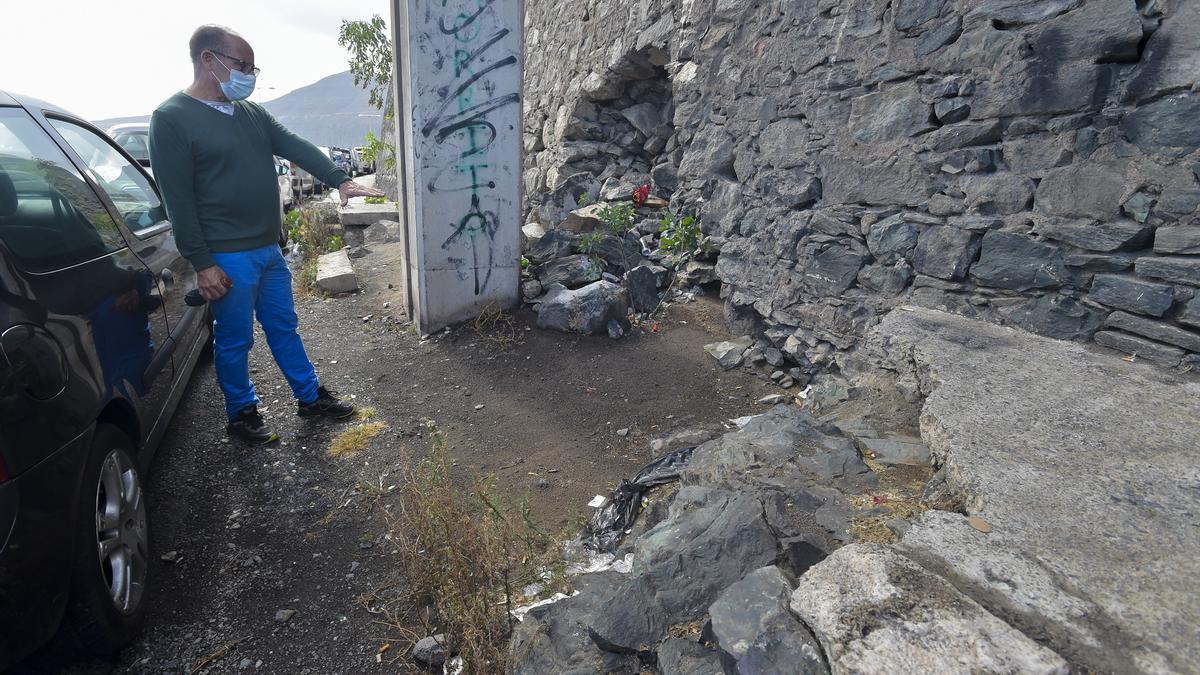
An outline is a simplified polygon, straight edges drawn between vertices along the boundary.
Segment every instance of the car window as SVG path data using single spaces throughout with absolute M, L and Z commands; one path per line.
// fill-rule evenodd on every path
M 139 169 L 116 150 L 107 137 L 68 120 L 49 118 L 52 125 L 83 160 L 93 179 L 108 195 L 115 205 L 127 227 L 135 233 L 150 228 L 166 219 L 165 212 L 156 192 L 149 181 Z
M 119 132 L 115 135 L 115 139 L 122 148 L 140 162 L 148 162 L 150 158 L 148 144 L 148 133 L 141 131 L 135 131 L 133 132 Z
M 126 246 L 117 226 L 97 195 L 50 137 L 24 110 L 17 108 L 0 108 L 0 239 L 14 256 L 18 265 L 29 272 L 44 272 L 67 267 L 103 256 Z

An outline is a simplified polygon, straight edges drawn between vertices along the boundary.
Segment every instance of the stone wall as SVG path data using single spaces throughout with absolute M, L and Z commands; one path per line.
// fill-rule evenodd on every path
M 649 176 L 674 209 L 696 214 L 721 251 L 717 269 L 732 320 L 752 320 L 779 346 L 794 335 L 792 357 L 803 362 L 805 351 L 852 347 L 879 315 L 903 301 L 1009 323 L 1049 336 L 1100 343 L 1168 365 L 1200 365 L 1200 92 L 1200 0 L 555 0 L 531 0 L 526 4 L 525 166 L 528 218 L 553 227 L 560 209 L 538 208 L 545 195 L 578 173 L 636 183 Z

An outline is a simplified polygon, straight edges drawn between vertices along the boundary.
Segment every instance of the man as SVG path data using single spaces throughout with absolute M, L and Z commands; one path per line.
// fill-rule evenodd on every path
M 231 435 L 254 445 L 278 439 L 256 409 L 259 401 L 249 377 L 248 356 L 253 343 L 253 319 L 256 314 L 271 351 L 298 401 L 298 415 L 344 419 L 354 414 L 354 406 L 338 399 L 321 385 L 299 337 L 290 274 L 278 244 L 281 223 L 273 154 L 293 161 L 325 183 L 337 187 L 343 206 L 351 196 L 382 196 L 382 192 L 355 183 L 316 147 L 288 131 L 260 106 L 248 101 L 258 72 L 250 44 L 228 28 L 206 24 L 195 31 L 188 44 L 195 77 L 189 87 L 161 104 L 153 113 L 150 130 L 151 160 L 180 251 L 197 271 L 199 293 L 209 302 L 214 319 L 214 363 L 224 396 Z

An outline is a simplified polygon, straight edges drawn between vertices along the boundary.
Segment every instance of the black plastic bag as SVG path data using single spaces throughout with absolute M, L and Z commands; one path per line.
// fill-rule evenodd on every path
M 620 543 L 627 530 L 631 528 L 642 508 L 642 498 L 651 488 L 679 480 L 681 470 L 686 467 L 695 448 L 689 447 L 677 450 L 660 457 L 643 467 L 631 481 L 622 480 L 604 506 L 595 510 L 584 531 L 582 539 L 585 547 L 592 550 L 605 553 L 614 551 Z

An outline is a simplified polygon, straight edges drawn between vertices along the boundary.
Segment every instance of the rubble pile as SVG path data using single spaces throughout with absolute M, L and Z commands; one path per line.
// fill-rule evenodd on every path
M 607 334 L 614 339 L 630 333 L 632 320 L 642 321 L 671 302 L 687 301 L 704 292 L 701 286 L 714 283 L 719 238 L 700 238 L 696 227 L 694 246 L 680 247 L 671 239 L 676 227 L 683 228 L 684 219 L 668 212 L 666 200 L 650 195 L 650 183 L 636 186 L 612 177 L 602 185 L 586 173 L 573 177 L 543 204 L 543 210 L 563 215 L 549 230 L 534 222 L 523 227 L 522 298 L 537 312 L 539 327 L 586 334 Z

